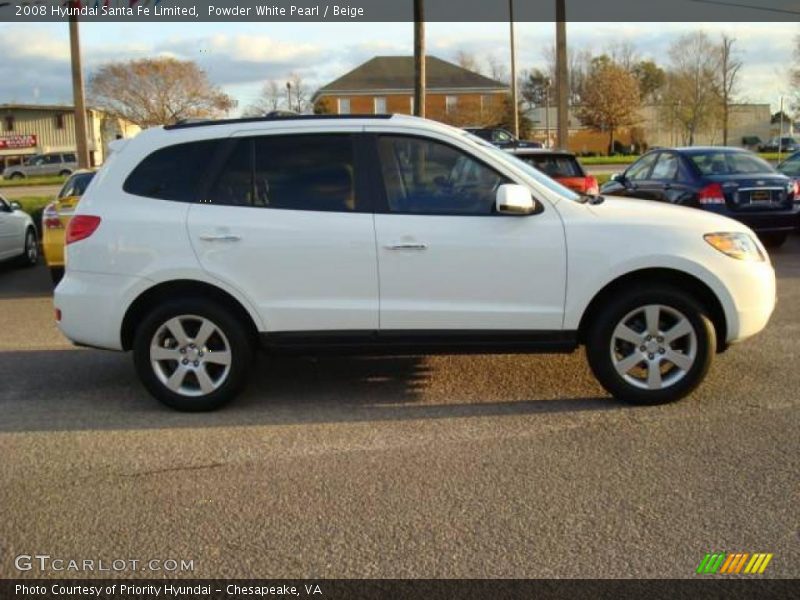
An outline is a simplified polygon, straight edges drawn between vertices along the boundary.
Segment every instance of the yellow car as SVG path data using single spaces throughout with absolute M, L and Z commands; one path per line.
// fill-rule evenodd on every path
M 63 275 L 64 269 L 64 259 L 65 231 L 79 200 L 96 173 L 92 170 L 81 170 L 73 173 L 67 180 L 55 200 L 45 207 L 42 214 L 42 245 L 45 261 L 50 271 L 54 284 L 58 283 Z

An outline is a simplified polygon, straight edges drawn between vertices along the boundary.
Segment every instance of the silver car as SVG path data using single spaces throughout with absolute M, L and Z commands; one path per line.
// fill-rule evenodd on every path
M 21 265 L 32 266 L 37 263 L 39 251 L 35 226 L 30 216 L 21 210 L 20 205 L 15 202 L 9 202 L 0 195 L 0 261 L 8 259 L 16 259 Z
M 76 154 L 74 153 L 48 153 L 33 156 L 25 160 L 24 164 L 7 167 L 3 172 L 1 176 L 5 179 L 17 179 L 29 177 L 34 177 L 58 175 L 66 177 L 70 175 L 78 168 Z

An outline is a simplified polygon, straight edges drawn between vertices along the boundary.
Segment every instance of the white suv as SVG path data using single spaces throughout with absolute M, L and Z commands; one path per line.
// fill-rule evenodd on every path
M 342 353 L 569 352 L 584 344 L 595 375 L 612 395 L 628 402 L 654 404 L 682 398 L 701 382 L 716 352 L 763 329 L 775 304 L 775 278 L 767 253 L 747 226 L 698 210 L 637 200 L 578 196 L 514 157 L 459 129 L 412 117 L 277 117 L 188 123 L 148 130 L 131 140 L 120 140 L 81 200 L 67 231 L 67 271 L 55 294 L 56 316 L 63 333 L 77 344 L 132 352 L 137 370 L 150 393 L 180 411 L 216 409 L 242 389 L 257 346 L 312 353 L 327 349 Z

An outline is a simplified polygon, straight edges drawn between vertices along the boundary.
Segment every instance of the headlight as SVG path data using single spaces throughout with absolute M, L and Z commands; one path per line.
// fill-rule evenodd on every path
M 704 240 L 717 250 L 735 259 L 746 261 L 764 262 L 765 257 L 757 244 L 749 234 L 738 232 L 722 232 L 720 233 L 712 233 L 704 235 Z

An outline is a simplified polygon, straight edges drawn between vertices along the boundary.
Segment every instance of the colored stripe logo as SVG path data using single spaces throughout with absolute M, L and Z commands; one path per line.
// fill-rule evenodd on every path
M 700 574 L 763 574 L 767 567 L 773 557 L 773 553 L 728 553 L 719 552 L 715 553 L 706 553 L 695 573 Z

